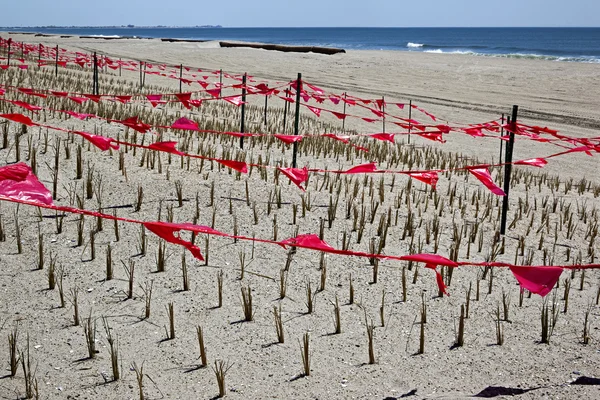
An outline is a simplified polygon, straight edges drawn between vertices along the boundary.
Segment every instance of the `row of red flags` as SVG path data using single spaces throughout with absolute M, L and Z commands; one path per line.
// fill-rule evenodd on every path
M 439 173 L 450 171 L 450 169 L 443 169 L 420 171 L 406 171 L 378 170 L 375 163 L 369 163 L 355 166 L 345 170 L 332 170 L 301 168 L 286 168 L 263 165 L 234 160 L 228 160 L 181 152 L 177 148 L 177 141 L 156 142 L 148 145 L 120 141 L 113 138 L 97 135 L 81 131 L 76 131 L 33 122 L 29 117 L 22 114 L 0 114 L 0 118 L 25 125 L 42 127 L 62 132 L 75 134 L 89 141 L 102 151 L 117 150 L 121 145 L 141 148 L 173 154 L 180 156 L 195 158 L 213 161 L 242 173 L 247 173 L 249 167 L 262 168 L 276 168 L 281 172 L 303 191 L 305 190 L 304 184 L 308 181 L 309 173 L 327 173 L 350 174 L 377 173 L 389 173 L 404 174 L 429 185 L 435 188 L 438 180 Z M 504 196 L 504 191 L 494 183 L 488 168 L 506 165 L 504 162 L 499 164 L 483 164 L 452 169 L 452 171 L 465 170 L 470 173 L 495 195 Z M 582 146 L 570 149 L 548 156 L 515 161 L 511 164 L 539 167 L 546 166 L 548 159 L 568 154 L 582 152 L 592 156 L 594 152 L 600 153 L 600 145 L 592 147 L 588 146 Z M 297 139 L 301 140 L 302 136 L 289 136 L 290 140 L 283 135 L 279 135 L 279 139 L 287 143 L 291 143 Z M 188 124 L 192 121 L 182 118 L 176 122 L 174 129 L 184 129 L 180 125 Z M 129 126 L 135 126 L 140 129 L 138 120 L 117 121 Z M 191 129 L 188 125 L 185 129 Z
M 306 234 L 280 241 L 253 238 L 240 235 L 233 235 L 205 226 L 188 223 L 172 223 L 157 221 L 142 221 L 71 207 L 55 205 L 50 192 L 36 177 L 29 166 L 24 163 L 19 163 L 0 168 L 0 200 L 35 206 L 62 212 L 84 215 L 142 225 L 148 230 L 170 243 L 183 246 L 198 260 L 204 260 L 201 251 L 197 246 L 181 237 L 182 231 L 275 245 L 285 248 L 293 247 L 340 255 L 385 260 L 408 261 L 424 263 L 426 268 L 435 271 L 437 284 L 442 292 L 447 294 L 447 288 L 437 267 L 442 266 L 454 268 L 464 266 L 493 267 L 508 267 L 523 288 L 542 296 L 547 295 L 556 284 L 564 269 L 593 269 L 600 268 L 600 264 L 552 266 L 517 266 L 512 264 L 499 262 L 456 262 L 435 254 L 414 254 L 401 256 L 374 254 L 349 250 L 337 250 L 314 234 Z
M 423 124 L 413 119 L 394 117 L 401 121 L 392 123 L 408 131 L 400 133 L 381 133 L 352 135 L 353 137 L 360 136 L 366 136 L 394 143 L 395 136 L 410 133 L 413 128 L 412 134 L 434 141 L 445 142 L 443 136 L 453 131 L 463 133 L 473 137 L 491 137 L 498 138 L 498 136 L 487 134 L 483 132 L 499 133 L 503 129 L 539 142 L 563 142 L 567 144 L 592 146 L 600 143 L 600 138 L 577 138 L 560 134 L 555 130 L 546 127 L 532 126 L 519 123 L 513 124 L 501 124 L 497 121 L 493 121 L 465 126 L 452 126 L 444 124 L 430 125 Z M 51 96 L 68 98 L 79 104 L 90 100 L 98 103 L 102 97 L 128 104 L 131 100 L 133 95 L 96 95 L 88 94 L 76 95 L 53 90 L 39 91 L 29 88 L 0 86 L 0 97 L 4 94 L 7 89 L 23 95 L 40 98 Z M 191 108 L 192 105 L 198 107 L 208 99 L 191 99 L 191 93 L 171 94 L 187 108 Z M 241 96 L 231 96 L 219 97 L 220 89 L 209 90 L 213 100 L 224 100 L 236 105 L 241 105 Z M 44 109 L 43 107 L 35 105 L 22 101 L 6 99 L 5 101 L 34 112 Z M 96 118 L 104 119 L 93 114 L 81 113 L 59 110 L 50 110 L 53 111 L 66 113 L 79 119 Z M 145 95 L 146 99 L 154 106 L 166 102 L 161 95 Z M 180 123 L 177 129 L 187 129 L 201 131 L 195 122 L 186 119 L 187 123 Z M 318 114 L 322 111 L 326 111 L 335 115 L 339 118 L 344 118 L 349 114 L 343 114 L 302 104 Z M 327 134 L 331 138 L 348 143 L 350 136 L 343 135 Z M 261 86 L 255 86 L 252 93 L 264 93 L 265 90 L 278 91 Z M 225 132 L 227 134 L 236 134 L 240 136 L 260 136 L 265 134 Z M 206 130 L 201 132 L 214 133 L 220 132 Z M 373 123 L 369 118 L 357 117 Z M 507 140 L 509 136 L 501 136 L 500 139 Z M 299 139 L 288 138 L 283 140 L 291 140 L 295 141 Z M 365 148 L 354 146 L 365 152 Z M 147 127 L 146 131 L 151 127 L 148 125 L 141 125 Z M 168 128 L 163 125 L 157 128 Z

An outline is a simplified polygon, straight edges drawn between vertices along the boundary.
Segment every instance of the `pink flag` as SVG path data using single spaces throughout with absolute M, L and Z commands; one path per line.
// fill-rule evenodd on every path
M 242 173 L 246 173 L 248 172 L 247 168 L 247 164 L 244 162 L 237 161 L 231 160 L 222 160 L 218 159 L 214 161 L 216 161 L 221 164 L 225 166 L 233 169 Z
M 166 142 L 156 142 L 149 145 L 148 148 L 151 150 L 166 152 L 173 154 L 179 155 L 183 155 L 185 154 L 176 149 L 178 142 L 174 141 L 168 141 Z
M 101 150 L 104 151 L 111 149 L 111 148 L 116 150 L 119 149 L 119 145 L 116 143 L 114 143 L 112 138 L 105 137 L 84 132 L 80 131 L 74 131 L 74 133 L 83 137 L 89 141 Z
M 199 248 L 190 242 L 182 239 L 179 235 L 174 234 L 187 227 L 183 224 L 178 224 L 163 222 L 145 222 L 143 225 L 150 231 L 154 233 L 168 242 L 182 246 L 189 250 L 195 258 L 201 261 L 205 261 Z
M 316 116 L 320 117 L 321 111 L 321 109 L 315 107 L 309 106 L 307 106 L 308 109 L 313 112 Z
M 530 291 L 530 292 L 545 296 L 551 291 L 558 281 L 563 270 L 561 267 L 551 267 L 511 266 L 510 268 L 516 278 L 522 287 Z
M 152 95 L 146 95 L 146 97 L 150 102 L 153 108 L 157 106 L 157 105 L 161 103 L 162 95 L 163 94 L 156 94 Z
M 132 97 L 131 95 L 118 95 L 114 97 L 120 102 L 125 104 L 131 101 Z
M 544 158 L 534 158 L 530 159 L 522 160 L 514 162 L 515 165 L 526 165 L 530 166 L 541 167 L 540 168 L 544 166 L 548 163 Z
M 82 104 L 88 101 L 88 98 L 84 97 L 70 96 L 68 98 L 73 101 L 81 105 Z
M 488 167 L 477 167 L 473 168 L 466 168 L 472 174 L 480 181 L 493 193 L 499 196 L 506 196 L 505 192 L 493 182 L 492 178 L 487 168 Z
M 425 183 L 432 186 L 434 190 L 435 189 L 438 181 L 438 173 L 434 171 L 430 171 L 426 172 L 411 172 L 407 173 L 410 177 Z
M 378 140 L 384 141 L 388 141 L 392 143 L 394 143 L 394 134 L 386 133 L 375 133 L 377 134 L 373 134 L 369 135 L 369 136 Z
M 296 142 L 300 142 L 302 140 L 303 136 L 297 135 L 288 135 L 278 134 L 274 134 L 273 136 L 287 144 L 291 144 Z
M 296 247 L 306 248 L 315 250 L 319 250 L 329 252 L 335 249 L 325 242 L 320 239 L 317 235 L 313 234 L 304 234 L 296 237 L 285 240 L 279 243 L 285 246 L 288 245 Z
M 348 174 L 365 173 L 369 173 L 376 172 L 376 164 L 374 163 L 366 163 L 368 164 L 364 164 L 353 167 L 346 171 L 345 171 L 341 173 Z
M 0 114 L 0 117 L 19 123 L 29 126 L 36 126 L 37 124 L 33 122 L 30 118 L 22 114 Z
M 175 121 L 171 127 L 173 129 L 191 130 L 198 131 L 199 129 L 198 124 L 193 121 L 183 117 Z
M 288 177 L 291 181 L 303 191 L 306 189 L 300 185 L 308 180 L 308 170 L 305 166 L 303 169 L 295 168 L 284 168 L 278 167 L 278 170 Z
M 53 205 L 52 196 L 50 192 L 37 178 L 32 172 L 30 167 L 23 163 L 0 167 L 0 195 L 16 200 L 31 201 L 47 205 Z M 24 178 L 25 171 L 26 174 Z

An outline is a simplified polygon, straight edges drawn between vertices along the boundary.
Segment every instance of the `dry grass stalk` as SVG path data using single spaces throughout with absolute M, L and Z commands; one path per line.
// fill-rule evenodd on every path
M 590 339 L 590 335 L 589 335 L 591 327 L 591 322 L 589 318 L 592 309 L 592 305 L 590 303 L 587 308 L 584 315 L 584 324 L 582 338 L 582 343 L 586 345 L 589 344 Z
M 314 308 L 314 298 L 312 292 L 311 284 L 309 280 L 307 280 L 306 285 L 306 298 L 307 314 L 311 314 L 313 312 Z
M 88 358 L 92 359 L 96 357 L 96 349 L 95 345 L 96 339 L 95 340 L 96 334 L 96 322 L 92 318 L 92 313 L 91 310 L 88 317 L 85 321 L 83 325 L 86 342 L 86 346 L 88 351 Z
M 45 262 L 44 257 L 43 235 L 43 233 L 39 232 L 39 224 L 38 227 L 38 264 L 37 268 L 38 270 L 42 270 Z
M 167 314 L 169 322 L 169 331 L 165 325 L 166 336 L 167 335 L 167 340 L 171 340 L 175 339 L 175 333 L 174 312 L 174 304 L 175 303 L 171 302 L 166 305 Z
M 19 225 L 18 214 L 18 206 L 17 209 L 14 214 L 15 230 L 15 235 L 17 247 L 17 254 L 22 254 L 22 244 L 21 235 L 22 231 Z
M 219 392 L 217 398 L 223 398 L 226 394 L 225 380 L 226 374 L 232 366 L 233 364 L 228 365 L 223 361 L 219 360 L 215 360 L 215 364 L 214 365 L 213 370 L 216 376 Z
M 354 295 L 355 293 L 353 283 L 352 274 L 350 274 L 349 279 L 349 299 L 348 304 L 354 304 Z
M 565 278 L 564 283 L 564 293 L 563 297 L 564 303 L 563 313 L 567 313 L 569 301 L 569 297 L 571 285 L 571 281 L 569 278 Z
M 207 360 L 206 349 L 204 343 L 203 330 L 201 326 L 197 326 L 196 330 L 197 332 L 197 336 L 199 347 L 199 351 L 200 355 L 199 357 L 201 361 L 201 367 L 204 368 L 207 366 Z
M 278 343 L 284 343 L 285 339 L 285 335 L 283 326 L 283 322 L 281 312 L 281 304 L 279 304 L 279 307 L 274 306 L 273 309 L 274 318 Z
M 75 287 L 70 290 L 71 296 L 70 301 L 73 306 L 73 316 L 74 326 L 79 326 L 80 322 L 79 316 L 78 299 L 78 295 L 79 291 L 78 287 Z
M 53 291 L 56 285 L 56 258 L 51 255 L 50 257 L 50 261 L 48 271 L 48 289 Z
M 403 266 L 402 271 L 402 300 L 405 304 L 407 301 L 407 285 L 406 270 L 406 266 Z
M 183 205 L 183 183 L 179 180 L 175 182 L 176 196 L 177 196 L 178 206 L 181 208 Z
M 464 344 L 464 336 L 465 314 L 465 309 L 464 305 L 461 305 L 461 313 L 459 319 L 459 325 L 456 340 L 453 347 L 462 347 Z
M 288 280 L 288 274 L 286 270 L 281 268 L 280 272 L 279 289 L 279 299 L 284 299 L 286 296 Z
M 36 398 L 39 398 L 37 380 L 35 377 L 36 371 L 31 369 L 30 350 L 30 344 L 29 335 L 27 335 L 27 343 L 26 352 L 21 351 L 20 358 L 23 371 L 24 375 L 25 391 L 25 398 L 28 399 L 34 398 L 34 395 L 37 395 Z
M 145 398 L 143 391 L 143 381 L 144 375 L 143 371 L 144 365 L 142 364 L 139 368 L 138 366 L 134 361 L 132 364 L 132 368 L 135 372 L 138 386 L 139 394 L 139 400 L 144 400 Z
M 509 318 L 509 313 L 511 300 L 510 295 L 509 293 L 505 293 L 504 288 L 502 292 L 503 313 L 503 321 L 510 322 L 511 322 Z
M 122 261 L 123 266 L 127 276 L 128 276 L 128 284 L 127 299 L 132 299 L 133 297 L 134 278 L 135 266 L 135 262 L 129 258 L 128 263 L 130 265 L 127 265 Z
M 189 282 L 187 264 L 185 254 L 185 252 L 183 252 L 181 258 L 182 271 L 183 287 L 183 291 L 189 291 Z
M 217 275 L 218 298 L 218 308 L 221 308 L 223 303 L 223 272 L 224 271 L 220 270 Z
M 111 364 L 113 375 L 113 381 L 118 381 L 120 378 L 119 360 L 118 339 L 115 342 L 115 338 L 112 335 L 111 329 L 107 320 L 106 317 L 103 317 L 103 323 L 106 335 L 107 342 L 109 343 L 110 350 Z
M 162 238 L 160 241 L 159 239 L 158 251 L 156 260 L 157 266 L 157 272 L 165 272 L 166 264 L 166 244 Z
M 113 269 L 112 252 L 112 248 L 109 243 L 107 247 L 106 258 L 106 280 L 112 280 L 113 278 Z
M 242 304 L 244 316 L 244 321 L 248 322 L 253 321 L 254 317 L 251 288 L 249 287 L 242 287 L 241 290 Z
M 503 345 L 504 341 L 504 332 L 500 317 L 500 306 L 501 305 L 497 304 L 495 315 L 496 338 L 496 344 L 500 346 Z
M 141 209 L 143 202 L 144 193 L 143 192 L 143 188 L 140 184 L 138 187 L 137 194 L 137 196 L 135 205 L 134 210 L 135 212 L 139 212 Z
M 10 376 L 11 378 L 15 376 L 17 372 L 19 364 L 20 358 L 17 345 L 19 332 L 18 329 L 18 322 L 14 328 L 12 332 L 10 332 L 8 336 L 9 348 L 9 354 Z
M 365 321 L 367 333 L 368 342 L 368 346 L 369 364 L 374 364 L 376 360 L 375 361 L 374 346 L 374 329 L 375 329 L 374 325 L 372 321 L 370 322 L 367 321 L 366 314 L 365 317 Z
M 145 282 L 145 286 L 141 287 L 144 294 L 145 306 L 145 310 L 144 319 L 148 319 L 150 317 L 151 309 L 151 303 L 153 287 L 153 281 L 151 281 L 149 285 L 148 282 Z
M 556 298 L 551 299 L 552 307 L 550 308 L 548 299 L 546 298 L 542 302 L 541 319 L 542 330 L 541 333 L 541 343 L 549 344 L 551 338 L 558 319 L 559 311 L 556 302 Z M 555 294 L 552 296 L 555 297 Z
M 334 324 L 335 328 L 334 332 L 335 334 L 339 334 L 342 332 L 341 327 L 341 316 L 339 303 L 338 298 L 336 295 L 334 306 Z
M 379 308 L 380 313 L 380 317 L 381 327 L 385 327 L 385 312 L 384 314 L 385 308 L 384 310 L 385 302 L 385 288 L 382 292 L 382 297 L 380 309 Z
M 305 333 L 303 336 L 303 344 L 300 345 L 303 368 L 303 376 L 310 376 L 311 355 L 309 350 L 310 338 L 309 333 Z

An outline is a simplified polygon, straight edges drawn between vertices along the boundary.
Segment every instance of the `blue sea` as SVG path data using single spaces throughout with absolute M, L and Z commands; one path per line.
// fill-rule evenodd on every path
M 398 51 L 463 54 L 502 57 L 543 59 L 563 61 L 600 63 L 600 28 L 217 28 L 121 27 L 86 27 L 52 28 L 30 27 L 28 28 L 8 28 L 12 31 L 21 31 L 68 35 L 120 37 L 160 38 L 207 40 L 227 40 L 259 42 L 273 44 L 334 47 L 350 50 L 391 50 Z

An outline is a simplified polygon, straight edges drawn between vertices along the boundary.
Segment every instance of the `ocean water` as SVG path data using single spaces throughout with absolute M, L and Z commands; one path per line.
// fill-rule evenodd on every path
M 194 39 L 199 40 L 225 40 L 248 41 L 276 44 L 336 47 L 348 50 L 384 50 L 481 55 L 485 56 L 544 59 L 563 61 L 600 63 L 600 28 L 193 28 L 95 27 L 43 28 L 10 28 L 11 31 L 22 31 L 70 35 L 120 37 Z

